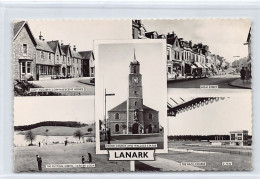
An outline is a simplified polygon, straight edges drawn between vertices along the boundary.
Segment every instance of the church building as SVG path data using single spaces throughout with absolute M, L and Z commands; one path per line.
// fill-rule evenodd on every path
M 110 130 L 112 135 L 115 134 L 140 134 L 155 133 L 159 133 L 159 112 L 143 104 L 143 93 L 142 78 L 142 74 L 140 74 L 140 63 L 136 59 L 134 54 L 134 60 L 130 64 L 129 69 L 130 67 L 130 72 L 128 76 L 128 99 L 123 102 L 112 109 L 108 111 L 108 126 Z

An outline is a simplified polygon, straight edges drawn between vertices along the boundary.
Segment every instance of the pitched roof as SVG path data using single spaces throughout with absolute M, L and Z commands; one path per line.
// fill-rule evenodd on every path
M 36 46 L 36 41 L 31 31 L 29 26 L 26 21 L 21 21 L 14 23 L 13 28 L 13 39 L 14 41 L 22 29 L 24 26 L 28 32 L 28 34 L 30 37 L 35 46 Z
M 126 112 L 127 108 L 127 100 L 125 100 L 125 101 L 115 107 L 108 111 L 111 112 Z
M 92 53 L 94 59 L 94 56 L 93 51 L 79 51 L 81 52 L 77 52 L 81 55 L 82 59 L 90 59 Z
M 143 105 L 143 109 L 145 110 L 154 111 L 158 111 L 156 110 L 155 110 L 145 105 Z
M 172 38 L 167 38 L 167 43 L 173 45 L 177 39 L 177 36 L 176 36 Z
M 64 55 L 67 55 L 69 51 L 69 45 L 61 45 L 62 53 L 63 51 Z
M 82 58 L 80 54 L 77 52 L 73 50 L 70 52 L 72 53 L 72 57 L 77 58 Z
M 55 53 L 58 46 L 58 42 L 59 44 L 58 40 L 54 41 L 49 41 L 47 42 L 51 49 L 52 49 Z
M 15 23 L 14 22 L 13 31 L 14 34 L 12 35 L 15 37 L 20 30 L 24 25 L 26 22 L 24 21 L 20 21 Z
M 54 53 L 54 52 L 51 48 L 47 42 L 42 40 L 36 39 L 36 43 L 37 43 L 36 49 L 45 51 Z
M 127 100 L 124 101 L 115 107 L 108 111 L 111 112 L 126 112 L 127 108 Z M 145 105 L 143 105 L 143 110 L 155 111 L 157 111 Z
M 149 32 L 145 32 L 145 36 L 149 38 L 151 38 L 153 34 L 156 34 L 158 37 L 158 33 L 156 31 L 153 31 Z
M 251 28 L 250 26 L 249 32 L 247 38 L 247 42 L 249 42 L 251 38 Z

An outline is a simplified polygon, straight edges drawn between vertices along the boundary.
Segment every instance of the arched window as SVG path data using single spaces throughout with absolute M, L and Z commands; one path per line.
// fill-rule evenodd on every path
M 115 119 L 119 119 L 120 118 L 119 113 L 116 113 L 115 115 Z
M 134 73 L 136 73 L 136 66 L 134 66 Z
M 115 127 L 115 132 L 119 132 L 119 124 L 116 124 Z
M 153 114 L 149 113 L 149 119 L 152 119 L 152 115 Z
M 137 102 L 135 102 L 135 106 L 137 106 Z

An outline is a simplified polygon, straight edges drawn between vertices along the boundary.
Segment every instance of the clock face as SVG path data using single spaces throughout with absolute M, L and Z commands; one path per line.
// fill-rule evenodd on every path
M 133 81 L 134 83 L 138 83 L 138 77 L 133 77 Z

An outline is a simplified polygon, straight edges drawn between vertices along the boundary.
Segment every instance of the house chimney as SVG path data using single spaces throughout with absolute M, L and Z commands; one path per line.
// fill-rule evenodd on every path
M 40 31 L 39 39 L 41 40 L 43 36 L 42 36 Z
M 73 50 L 76 52 L 76 46 L 74 44 Z
M 192 47 L 192 41 L 189 41 L 189 46 Z

